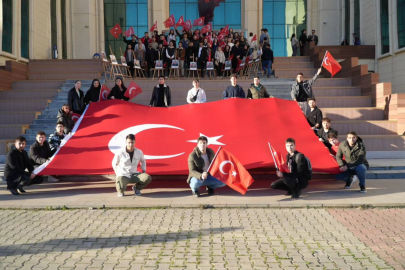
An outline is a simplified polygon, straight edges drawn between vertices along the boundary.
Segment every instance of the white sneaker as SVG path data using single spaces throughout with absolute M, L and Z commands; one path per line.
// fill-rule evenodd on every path
M 48 176 L 48 182 L 53 183 L 59 182 L 59 179 L 53 176 Z
M 124 195 L 124 193 L 117 193 L 118 198 L 119 197 L 123 197 Z

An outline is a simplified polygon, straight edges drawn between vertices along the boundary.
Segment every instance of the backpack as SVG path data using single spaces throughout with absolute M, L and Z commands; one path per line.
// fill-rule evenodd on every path
M 312 166 L 310 161 L 308 157 L 307 157 L 301 153 L 300 153 L 296 155 L 296 159 L 295 162 L 298 163 L 298 158 L 299 154 L 303 155 L 306 160 L 307 164 L 307 176 L 308 180 L 312 180 Z

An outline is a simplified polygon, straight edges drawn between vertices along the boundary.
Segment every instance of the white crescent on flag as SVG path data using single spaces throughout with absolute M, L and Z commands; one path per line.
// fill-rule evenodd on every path
M 106 90 L 105 89 L 102 93 L 102 96 L 104 100 L 107 100 L 108 95 L 108 91 Z
M 329 59 L 329 57 L 325 57 L 324 62 L 324 63 L 326 66 L 330 66 L 331 65 Z
M 136 87 L 131 87 L 129 90 L 129 95 L 131 95 L 132 91 L 132 90 L 136 90 Z
M 78 121 L 80 117 L 75 115 L 73 117 L 72 115 L 72 119 L 75 123 L 76 122 Z
M 221 173 L 225 175 L 229 174 L 230 173 L 226 173 L 223 171 L 223 167 L 227 164 L 228 164 L 228 163 L 232 165 L 233 168 L 234 166 L 234 165 L 231 161 L 227 160 L 226 160 L 221 163 L 219 168 Z M 235 172 L 231 173 L 235 176 L 235 174 L 234 174 Z

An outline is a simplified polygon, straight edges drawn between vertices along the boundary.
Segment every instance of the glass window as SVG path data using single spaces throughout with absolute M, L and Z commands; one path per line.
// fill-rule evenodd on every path
M 380 27 L 381 35 L 381 54 L 383 54 L 388 53 L 390 49 L 389 42 L 389 5 L 388 0 L 380 0 L 380 19 L 381 23 Z
M 51 37 L 52 52 L 53 50 L 53 46 L 56 45 L 57 45 L 57 28 L 56 11 L 56 0 L 51 0 Z M 59 48 L 58 49 L 59 51 Z
M 21 57 L 28 59 L 29 59 L 29 0 L 21 0 Z
M 360 4 L 360 0 L 354 0 L 354 33 L 356 33 L 356 36 L 360 38 Z
M 274 56 L 285 56 L 292 55 L 292 51 L 290 37 L 295 33 L 298 40 L 302 30 L 306 28 L 306 8 L 307 0 L 263 0 L 263 28 L 267 29 L 270 37 L 270 44 L 274 54 Z
M 127 45 L 123 41 L 122 37 L 125 31 L 132 27 L 139 38 L 143 37 L 145 32 L 149 32 L 148 25 L 148 11 L 147 0 L 128 0 L 124 1 L 120 0 L 104 0 L 104 6 L 105 14 L 104 18 L 105 22 L 105 28 L 106 46 L 105 50 L 108 56 L 110 53 L 110 45 L 113 52 L 117 57 L 118 60 L 122 50 L 123 54 Z M 123 34 L 117 39 L 114 38 L 109 31 L 118 22 L 122 28 Z
M 61 47 L 62 53 L 62 57 L 63 59 L 67 59 L 67 43 L 66 24 L 66 0 L 61 0 L 61 22 L 62 40 L 62 49 Z
M 231 28 L 236 29 L 241 29 L 241 0 L 227 0 L 217 1 L 195 0 L 171 0 L 169 5 L 170 9 L 170 14 L 174 14 L 176 21 L 182 16 L 184 16 L 185 21 L 190 20 L 193 22 L 196 19 L 200 17 L 205 17 L 205 24 L 212 21 L 213 28 L 217 30 L 227 25 Z M 201 28 L 200 26 L 195 28 Z
M 350 28 L 350 0 L 345 0 L 345 37 L 348 43 L 350 43 L 350 35 L 351 37 Z
M 405 0 L 397 0 L 397 18 L 398 38 L 398 48 L 404 48 L 405 46 Z
M 2 50 L 6 52 L 12 53 L 12 48 L 13 30 L 13 26 L 12 28 L 13 22 L 13 9 L 12 0 L 4 0 L 2 1 L 3 13 L 3 24 L 2 45 Z

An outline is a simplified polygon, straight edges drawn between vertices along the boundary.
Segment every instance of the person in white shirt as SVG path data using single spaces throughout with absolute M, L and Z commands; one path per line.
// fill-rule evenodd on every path
M 144 157 L 143 152 L 139 149 L 135 148 L 135 137 L 132 133 L 126 136 L 126 147 L 114 156 L 112 163 L 112 165 L 116 175 L 116 188 L 118 197 L 123 197 L 128 184 L 131 183 L 135 185 L 132 188 L 136 196 L 141 196 L 141 190 L 151 183 L 152 179 L 150 175 L 146 174 L 146 161 Z M 138 173 L 137 169 L 139 162 L 141 165 L 142 173 Z
M 206 95 L 204 90 L 200 88 L 198 79 L 194 79 L 193 82 L 193 88 L 188 91 L 187 100 L 188 103 L 205 103 L 206 101 Z

